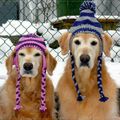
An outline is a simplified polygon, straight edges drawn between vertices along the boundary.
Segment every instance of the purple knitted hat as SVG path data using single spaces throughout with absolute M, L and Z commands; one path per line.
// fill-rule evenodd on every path
M 24 48 L 29 47 L 35 48 L 41 51 L 42 53 L 42 58 L 43 62 L 42 69 L 42 74 L 41 89 L 41 103 L 40 110 L 44 112 L 47 108 L 46 109 L 46 104 L 45 100 L 46 96 L 46 65 L 47 67 L 46 62 L 45 54 L 46 46 L 43 38 L 41 38 L 38 36 L 34 34 L 27 34 L 29 35 L 22 36 L 19 41 L 15 48 L 16 54 L 14 58 L 14 64 L 16 68 L 18 74 L 18 78 L 16 84 L 16 105 L 15 110 L 17 110 L 21 109 L 22 106 L 20 106 L 20 81 L 22 76 L 20 74 L 19 69 L 18 52 L 19 50 Z

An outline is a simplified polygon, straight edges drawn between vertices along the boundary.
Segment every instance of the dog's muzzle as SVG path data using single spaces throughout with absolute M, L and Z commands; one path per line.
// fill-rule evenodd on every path
M 85 54 L 82 54 L 80 57 L 80 67 L 90 67 L 89 64 L 90 60 L 90 56 Z
M 33 64 L 31 63 L 24 63 L 23 67 L 24 69 L 24 73 L 27 74 L 32 74 Z

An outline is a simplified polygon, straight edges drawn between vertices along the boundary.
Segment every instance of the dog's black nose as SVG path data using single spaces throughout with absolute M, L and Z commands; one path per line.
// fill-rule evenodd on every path
M 31 63 L 24 63 L 24 65 L 23 66 L 26 71 L 29 71 L 33 69 L 33 64 Z
M 81 63 L 85 65 L 88 64 L 89 60 L 90 62 L 90 57 L 91 56 L 87 55 L 84 54 L 80 56 L 80 59 Z

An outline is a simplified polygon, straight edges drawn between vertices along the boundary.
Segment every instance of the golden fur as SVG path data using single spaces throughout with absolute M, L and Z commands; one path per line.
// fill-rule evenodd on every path
M 13 60 L 15 52 L 13 51 L 6 61 L 6 65 L 8 73 L 8 78 L 6 82 L 0 91 L 0 120 L 53 120 L 54 118 L 53 111 L 54 113 L 54 91 L 52 83 L 52 82 L 47 75 L 46 80 L 46 101 L 47 109 L 45 112 L 41 112 L 39 109 L 40 105 L 40 100 L 41 86 L 40 88 L 41 82 L 41 78 L 42 66 L 41 55 L 39 58 L 39 63 L 38 74 L 34 77 L 27 77 L 27 75 L 23 77 L 22 76 L 21 83 L 21 87 L 20 85 L 21 91 L 20 89 L 21 97 L 21 104 L 23 107 L 21 110 L 17 111 L 14 110 L 15 104 L 15 96 L 16 84 L 17 74 L 15 69 L 13 66 Z M 51 75 L 56 65 L 56 61 L 50 54 L 46 49 L 45 55 L 46 53 L 47 67 L 47 72 Z M 25 48 L 28 54 L 32 55 L 35 48 Z M 31 58 L 29 58 L 29 61 L 31 61 Z M 20 62 L 20 57 L 19 60 Z M 26 61 L 28 60 L 27 58 Z
M 117 93 L 116 86 L 114 82 L 107 71 L 106 66 L 104 61 L 103 59 L 102 70 L 103 87 L 105 95 L 109 97 L 109 100 L 104 103 L 100 102 L 99 100 L 99 96 L 97 84 L 97 58 L 99 54 L 99 44 L 99 40 L 97 40 L 98 44 L 97 46 L 98 48 L 94 48 L 94 51 L 91 50 L 93 49 L 89 44 L 89 39 L 93 40 L 98 38 L 97 37 L 91 34 L 87 34 L 82 33 L 78 34 L 73 38 L 72 47 L 72 52 L 75 58 L 76 60 L 77 58 L 80 52 L 87 54 L 93 55 L 95 52 L 95 59 L 92 59 L 93 56 L 91 56 L 91 59 L 94 63 L 93 67 L 89 68 L 86 67 L 78 68 L 77 63 L 77 59 L 76 61 L 76 65 L 75 72 L 76 79 L 80 88 L 81 93 L 86 96 L 84 100 L 82 102 L 78 102 L 77 99 L 77 93 L 76 93 L 74 84 L 72 80 L 71 65 L 70 59 L 69 57 L 63 74 L 58 84 L 57 89 L 57 93 L 59 97 L 60 105 L 60 109 L 59 113 L 61 118 L 59 119 L 62 120 L 119 120 L 119 118 L 115 118 L 118 116 L 117 99 Z M 67 32 L 61 38 L 59 42 L 60 46 L 62 50 L 62 54 L 64 54 L 68 53 L 69 47 L 69 42 L 71 34 Z M 109 35 L 105 34 L 103 36 L 104 53 L 108 56 L 110 55 L 110 48 L 112 44 L 112 41 Z M 80 42 L 83 42 L 81 46 L 75 46 L 74 43 L 74 39 L 76 39 L 76 36 L 78 40 L 83 40 Z M 92 51 L 92 53 L 89 52 Z

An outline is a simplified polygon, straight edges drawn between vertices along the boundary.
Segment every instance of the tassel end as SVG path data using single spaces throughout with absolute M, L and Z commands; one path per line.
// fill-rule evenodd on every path
M 78 96 L 77 99 L 77 101 L 81 101 L 85 99 L 85 96 Z
M 17 105 L 16 105 L 14 109 L 15 110 L 20 110 L 22 107 L 23 106 Z
M 102 102 L 106 102 L 109 98 L 104 96 L 100 98 L 99 101 Z
M 45 112 L 47 108 L 45 106 L 41 106 L 40 109 L 41 112 Z

